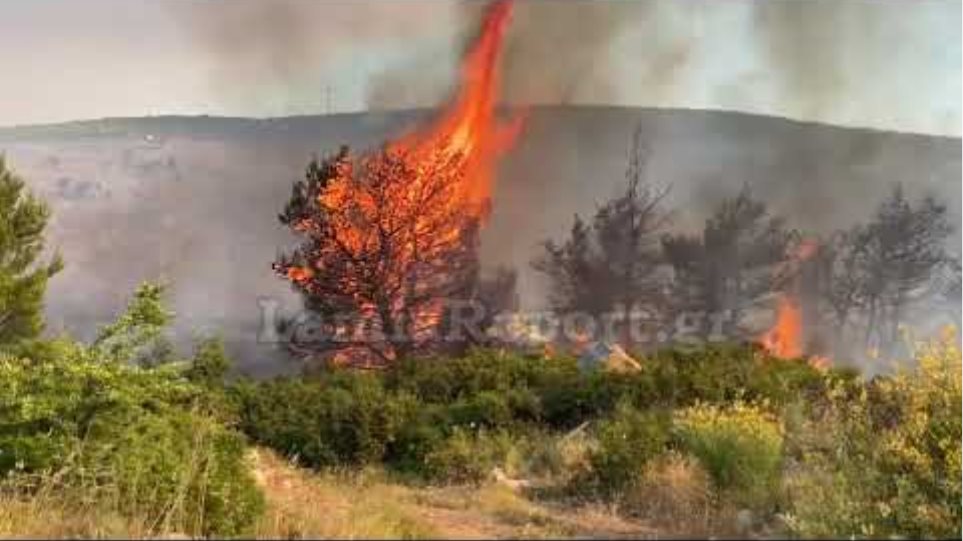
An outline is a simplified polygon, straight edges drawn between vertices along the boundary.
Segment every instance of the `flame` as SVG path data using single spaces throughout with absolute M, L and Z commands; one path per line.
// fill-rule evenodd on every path
M 779 296 L 776 308 L 775 324 L 759 338 L 759 342 L 766 351 L 774 357 L 782 359 L 797 359 L 807 354 L 803 345 L 803 339 L 804 333 L 802 312 L 798 301 L 791 293 L 785 292 Z M 815 256 L 819 248 L 818 242 L 812 239 L 804 239 L 796 248 L 790 259 L 789 264 L 797 267 L 807 260 Z M 817 355 L 808 355 L 808 363 L 817 369 L 824 370 L 829 366 L 831 361 L 828 357 Z
M 461 68 L 459 89 L 442 115 L 426 129 L 410 133 L 391 145 L 391 149 L 408 151 L 417 159 L 424 159 L 439 151 L 444 157 L 456 157 L 464 169 L 464 182 L 458 189 L 458 197 L 471 204 L 473 212 L 480 218 L 485 218 L 490 207 L 493 169 L 497 157 L 511 147 L 517 139 L 524 124 L 525 113 L 517 113 L 506 122 L 499 122 L 496 113 L 497 96 L 500 85 L 498 62 L 503 46 L 504 35 L 511 18 L 513 3 L 509 0 L 499 0 L 489 6 L 479 36 L 465 57 Z
M 511 0 L 499 0 L 489 5 L 480 32 L 463 60 L 458 87 L 448 104 L 434 121 L 385 145 L 383 152 L 368 154 L 355 161 L 345 155 L 335 163 L 335 176 L 316 197 L 325 217 L 324 233 L 333 236 L 332 246 L 320 248 L 348 255 L 339 259 L 351 262 L 376 262 L 367 280 L 376 279 L 384 291 L 403 291 L 386 307 L 395 315 L 406 314 L 415 320 L 416 333 L 439 326 L 443 307 L 440 300 L 408 306 L 405 299 L 426 297 L 431 291 L 431 276 L 419 275 L 419 268 L 441 265 L 447 255 L 462 251 L 476 223 L 482 223 L 489 214 L 495 166 L 498 158 L 514 144 L 524 124 L 524 113 L 518 113 L 506 121 L 499 120 L 496 109 L 500 81 L 498 63 L 512 10 Z M 378 321 L 385 302 L 377 310 L 369 290 L 349 273 L 336 273 L 339 292 L 351 295 L 363 316 Z M 326 274 L 324 252 L 305 265 L 278 268 L 282 275 L 307 291 Z M 297 231 L 309 235 L 322 227 L 310 217 L 292 227 Z
M 787 359 L 800 357 L 803 353 L 801 345 L 802 319 L 798 304 L 789 295 L 782 295 L 779 299 L 776 312 L 776 322 L 761 338 L 760 342 L 767 351 L 775 357 Z

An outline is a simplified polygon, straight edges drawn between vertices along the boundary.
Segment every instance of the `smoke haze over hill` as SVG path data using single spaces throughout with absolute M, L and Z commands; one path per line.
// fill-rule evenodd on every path
M 119 311 L 138 281 L 153 279 L 169 280 L 180 338 L 202 331 L 222 332 L 243 366 L 259 371 L 278 370 L 278 352 L 256 342 L 260 297 L 281 299 L 287 311 L 297 307 L 297 298 L 269 268 L 278 248 L 292 241 L 275 218 L 311 155 L 333 152 L 341 142 L 367 148 L 425 118 L 426 111 L 261 120 L 171 117 L 100 121 L 53 126 L 0 130 L 0 143 L 13 167 L 54 207 L 51 243 L 63 251 L 68 268 L 52 280 L 47 302 L 52 328 L 67 328 L 87 337 Z M 487 265 L 508 264 L 522 272 L 520 286 L 524 307 L 537 308 L 543 300 L 542 286 L 528 267 L 540 241 L 565 233 L 575 212 L 586 215 L 616 191 L 623 178 L 632 132 L 640 124 L 651 156 L 647 171 L 648 182 L 671 186 L 669 205 L 676 209 L 673 229 L 694 232 L 714 204 L 746 184 L 794 226 L 819 233 L 865 220 L 897 181 L 904 184 L 910 197 L 932 194 L 948 205 L 957 230 L 952 242 L 959 247 L 961 150 L 959 139 L 849 129 L 731 113 L 583 107 L 535 108 L 523 139 L 502 166 L 495 193 L 494 212 L 483 236 L 482 256 Z

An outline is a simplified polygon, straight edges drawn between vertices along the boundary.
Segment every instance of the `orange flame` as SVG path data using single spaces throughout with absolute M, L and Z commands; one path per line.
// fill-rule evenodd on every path
M 443 264 L 447 255 L 459 255 L 475 230 L 475 225 L 486 218 L 490 209 L 494 169 L 498 158 L 513 145 L 525 122 L 521 113 L 504 122 L 497 118 L 496 107 L 500 82 L 498 63 L 512 10 L 511 0 L 498 0 L 488 7 L 480 33 L 463 60 L 459 85 L 449 104 L 429 126 L 413 131 L 386 145 L 384 151 L 353 160 L 346 156 L 334 163 L 335 175 L 316 197 L 326 219 L 323 231 L 334 240 L 321 249 L 348 255 L 334 258 L 348 263 L 377 261 L 367 279 L 377 280 L 382 291 L 401 292 L 388 299 L 374 296 L 353 274 L 334 272 L 340 292 L 352 295 L 364 317 L 379 321 L 388 312 L 415 320 L 415 333 L 435 327 L 441 322 L 442 304 L 430 299 L 410 306 L 411 299 L 428 297 L 433 279 L 427 270 Z M 283 275 L 308 291 L 319 274 L 325 274 L 326 259 L 320 255 L 306 267 L 294 266 L 280 269 Z M 310 234 L 321 227 L 310 217 L 292 227 L 298 232 Z
M 784 359 L 793 359 L 802 357 L 807 353 L 803 345 L 803 317 L 798 301 L 789 293 L 781 293 L 777 304 L 775 322 L 771 328 L 760 337 L 759 342 L 766 351 L 774 357 Z M 812 239 L 804 239 L 797 248 L 790 261 L 792 265 L 797 266 L 816 255 L 819 248 L 818 242 Z M 818 369 L 825 369 L 830 363 L 829 358 L 816 355 L 809 355 L 809 363 Z
M 760 341 L 764 348 L 772 355 L 779 358 L 799 358 L 802 354 L 801 340 L 802 326 L 802 318 L 798 305 L 791 297 L 784 295 L 779 298 L 776 314 L 776 322 L 762 337 Z
M 459 89 L 445 112 L 426 130 L 407 134 L 389 148 L 407 151 L 422 159 L 439 151 L 446 157 L 458 157 L 465 172 L 463 185 L 458 187 L 458 196 L 472 205 L 480 218 L 484 218 L 490 205 L 495 159 L 514 144 L 524 124 L 524 114 L 517 114 L 506 122 L 500 122 L 496 117 L 497 94 L 500 84 L 498 64 L 505 33 L 512 14 L 512 0 L 499 0 L 489 7 L 478 38 L 466 56 L 461 69 Z

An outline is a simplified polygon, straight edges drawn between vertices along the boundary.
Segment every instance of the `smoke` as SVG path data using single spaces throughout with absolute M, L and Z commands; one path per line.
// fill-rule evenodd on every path
M 951 0 L 923 0 L 908 8 L 901 2 L 871 0 L 783 2 L 752 0 L 674 2 L 666 0 L 529 0 L 517 2 L 503 60 L 504 101 L 517 104 L 589 104 L 733 110 L 839 124 L 869 126 L 903 131 L 960 134 L 960 89 L 960 4 Z M 446 98 L 456 77 L 461 52 L 473 37 L 486 2 L 380 1 L 239 0 L 230 2 L 195 2 L 166 4 L 209 67 L 209 80 L 218 99 L 239 110 L 275 115 L 315 112 L 398 109 L 436 106 Z M 927 100 L 919 99 L 920 86 L 926 86 Z
M 626 26 L 643 22 L 655 5 L 649 2 L 597 2 L 589 0 L 576 0 L 562 3 L 537 0 L 519 4 L 507 50 L 504 72 L 506 95 L 510 101 L 561 104 L 577 102 L 609 103 L 617 97 L 617 78 L 613 76 L 614 66 L 611 62 L 610 46 L 619 37 Z M 664 71 L 668 76 L 671 72 L 670 64 Z
M 220 99 L 235 107 L 263 109 L 267 103 L 271 114 L 290 114 L 298 112 L 357 108 L 368 74 L 382 71 L 385 55 L 374 53 L 401 43 L 407 46 L 417 42 L 445 19 L 446 5 L 424 0 L 386 2 L 375 0 L 337 0 L 321 2 L 306 0 L 237 0 L 229 2 L 182 2 L 165 4 L 188 38 L 196 44 L 196 51 L 208 61 L 210 83 Z
M 608 103 L 618 98 L 615 65 L 610 64 L 610 49 L 625 27 L 646 18 L 647 12 L 658 6 L 651 2 L 622 2 L 590 0 L 572 0 L 561 2 L 546 0 L 530 0 L 516 3 L 501 65 L 503 82 L 502 97 L 505 102 L 522 104 Z M 374 77 L 368 86 L 367 105 L 369 109 L 393 109 L 417 106 L 430 106 L 443 100 L 449 92 L 462 49 L 456 43 L 467 44 L 473 37 L 486 3 L 465 1 L 456 5 L 454 28 L 458 31 L 451 38 L 448 50 L 414 58 Z M 656 60 L 672 65 L 674 50 Z M 672 70 L 666 65 L 662 75 Z

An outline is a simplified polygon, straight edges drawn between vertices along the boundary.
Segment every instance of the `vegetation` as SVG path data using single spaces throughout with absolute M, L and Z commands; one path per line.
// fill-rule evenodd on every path
M 793 504 L 792 525 L 803 535 L 816 537 L 841 534 L 868 537 L 906 536 L 947 538 L 960 536 L 961 510 L 960 462 L 961 458 L 961 357 L 954 336 L 947 336 L 942 343 L 925 345 L 918 355 L 918 364 L 913 368 L 855 389 L 835 388 L 829 394 L 828 407 L 803 426 L 798 437 L 796 455 L 800 468 L 789 480 L 789 493 Z
M 789 535 L 801 537 L 958 537 L 961 532 L 961 354 L 955 334 L 917 348 L 905 370 L 866 378 L 851 370 L 814 368 L 804 359 L 777 358 L 758 346 L 738 341 L 637 352 L 639 370 L 620 372 L 584 366 L 571 356 L 501 347 L 439 348 L 430 356 L 409 344 L 389 343 L 376 353 L 393 361 L 373 372 L 329 364 L 296 376 L 257 381 L 234 375 L 223 345 L 215 337 L 200 340 L 191 358 L 182 359 L 164 336 L 173 315 L 163 306 L 164 286 L 149 283 L 137 288 L 126 311 L 88 343 L 41 335 L 45 281 L 59 269 L 59 259 L 40 265 L 47 211 L 0 162 L 0 536 L 102 537 L 182 535 L 201 537 L 434 537 L 452 533 L 555 537 L 644 532 L 637 519 L 664 535 Z M 570 243 L 548 246 L 543 269 L 553 281 L 559 306 L 595 311 L 580 295 L 589 290 L 592 302 L 634 303 L 655 285 L 656 245 L 676 270 L 677 302 L 737 312 L 777 288 L 787 248 L 797 237 L 746 191 L 722 204 L 699 238 L 665 237 L 653 243 L 664 218 L 660 198 L 637 183 L 641 161 L 635 161 L 627 192 L 598 211 L 591 229 L 578 223 Z M 927 200 L 915 208 L 896 191 L 871 224 L 850 231 L 813 261 L 829 273 L 814 273 L 812 286 L 831 305 L 840 327 L 861 318 L 870 334 L 890 337 L 910 302 L 921 297 L 933 266 L 954 263 L 936 244 L 948 233 L 941 207 Z M 400 305 L 360 285 L 385 281 L 354 266 L 323 266 L 335 275 L 301 274 L 318 251 L 328 264 L 348 256 L 324 246 L 345 207 L 310 208 L 333 179 L 342 157 L 311 167 L 282 220 L 311 238 L 277 268 L 302 288 L 310 307 L 322 313 L 365 311 L 373 299 L 390 312 Z M 487 292 L 471 270 L 469 295 L 503 298 L 514 278 L 503 274 Z M 333 298 L 319 284 L 344 278 L 358 289 Z M 385 195 L 371 179 L 338 178 L 359 191 Z M 436 291 L 400 307 L 404 313 L 429 305 Z M 386 154 L 367 174 L 399 165 Z M 622 296 L 583 278 L 602 275 Z M 455 254 L 472 262 L 474 236 Z M 485 528 L 464 530 L 471 516 L 484 516 Z M 401 231 L 393 246 L 402 252 L 411 246 Z
M 47 280 L 62 268 L 61 258 L 55 256 L 47 263 L 38 262 L 44 247 L 43 232 L 49 218 L 49 209 L 44 203 L 25 190 L 25 182 L 8 168 L 4 159 L 0 155 L 0 345 L 37 336 L 43 328 L 42 309 Z
M 250 531 L 263 503 L 245 463 L 246 443 L 245 437 L 227 424 L 228 411 L 218 409 L 207 389 L 191 381 L 182 363 L 148 367 L 134 363 L 157 336 L 156 325 L 164 323 L 166 313 L 157 302 L 162 289 L 148 284 L 139 289 L 126 313 L 102 332 L 99 339 L 89 346 L 63 338 L 21 349 L 17 355 L 5 354 L 0 360 L 0 472 L 8 477 L 2 488 L 14 499 L 56 491 L 68 506 L 79 509 L 95 503 L 118 517 L 136 517 L 144 533 L 177 531 L 203 534 L 238 535 Z
M 643 308 L 656 311 L 662 308 L 659 281 L 654 271 L 660 262 L 659 236 L 670 219 L 663 202 L 668 190 L 654 190 L 644 182 L 646 153 L 641 141 L 641 130 L 636 130 L 630 161 L 626 174 L 625 191 L 599 207 L 589 225 L 577 214 L 568 237 L 562 244 L 550 240 L 543 242 L 543 252 L 533 263 L 534 269 L 546 276 L 550 286 L 549 300 L 552 308 L 562 313 L 578 311 L 599 315 L 619 306 L 624 310 Z
M 761 408 L 737 402 L 724 407 L 704 405 L 697 405 L 678 412 L 675 424 L 682 448 L 692 454 L 709 474 L 716 488 L 741 503 L 757 506 L 774 503 L 782 457 L 783 437 L 782 428 L 778 420 Z

